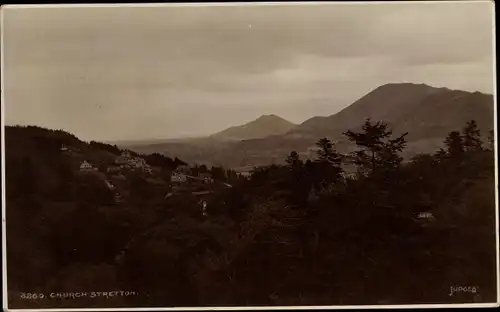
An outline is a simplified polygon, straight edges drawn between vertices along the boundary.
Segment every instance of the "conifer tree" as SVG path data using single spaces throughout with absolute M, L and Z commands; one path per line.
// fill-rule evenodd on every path
M 388 124 L 381 122 L 372 123 L 368 117 L 365 122 L 362 128 L 362 132 L 354 132 L 350 130 L 344 133 L 350 141 L 354 141 L 360 149 L 354 153 L 354 162 L 364 171 L 373 172 L 379 169 L 385 169 L 389 170 L 399 167 L 402 161 L 402 157 L 398 154 L 406 147 L 406 142 L 405 138 L 408 133 L 405 133 L 395 139 L 391 139 L 393 132 L 388 128 Z
M 448 134 L 444 142 L 446 146 L 446 150 L 447 156 L 453 158 L 457 158 L 461 157 L 464 151 L 464 146 L 462 137 L 458 131 L 453 131 Z
M 317 153 L 317 158 L 312 165 L 313 177 L 314 184 L 321 187 L 325 188 L 338 181 L 340 177 L 340 174 L 342 171 L 341 165 L 342 161 L 342 155 L 337 152 L 334 147 L 334 143 L 327 138 L 322 138 L 315 144 L 318 148 Z
M 463 147 L 465 152 L 474 152 L 483 150 L 482 145 L 483 143 L 481 139 L 481 134 L 477 124 L 475 120 L 470 120 L 462 130 L 463 140 Z

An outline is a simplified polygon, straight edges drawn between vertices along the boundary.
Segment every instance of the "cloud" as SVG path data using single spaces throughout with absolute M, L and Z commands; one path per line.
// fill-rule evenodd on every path
M 263 114 L 274 113 L 298 122 L 312 116 L 332 114 L 380 84 L 396 81 L 411 81 L 492 92 L 492 4 L 488 2 L 455 3 L 353 4 L 189 6 L 159 7 L 5 9 L 3 23 L 4 36 L 6 119 L 8 123 L 36 123 L 54 127 L 65 127 L 79 135 L 95 139 L 120 139 L 174 136 L 178 133 L 206 133 L 218 131 L 223 126 L 232 126 Z

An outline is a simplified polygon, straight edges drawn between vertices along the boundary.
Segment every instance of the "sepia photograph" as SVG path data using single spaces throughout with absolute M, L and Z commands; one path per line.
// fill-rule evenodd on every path
M 294 2 L 53 5 L 11 5 L 1 6 L 2 264 L 4 310 L 139 310 L 318 309 L 406 307 L 499 307 L 498 210 L 495 22 L 494 1 L 310 2 Z

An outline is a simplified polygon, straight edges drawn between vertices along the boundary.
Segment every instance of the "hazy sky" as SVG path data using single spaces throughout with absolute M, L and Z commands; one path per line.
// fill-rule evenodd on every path
M 252 120 L 264 114 L 277 114 L 297 124 L 315 115 L 329 115 L 335 113 L 378 86 L 390 82 L 411 82 L 493 93 L 493 2 L 451 3 L 370 3 L 330 3 L 310 5 L 255 5 L 138 7 L 4 8 L 2 22 L 4 68 L 5 124 L 33 124 L 70 131 L 85 140 L 130 140 L 208 134 Z

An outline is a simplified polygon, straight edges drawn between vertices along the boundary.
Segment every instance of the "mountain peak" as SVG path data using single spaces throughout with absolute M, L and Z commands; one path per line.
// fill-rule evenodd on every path
M 242 125 L 229 128 L 213 135 L 211 137 L 219 139 L 232 140 L 241 140 L 262 138 L 268 136 L 284 134 L 291 129 L 296 126 L 296 125 L 288 121 L 283 118 L 273 114 L 263 115 L 252 121 Z
M 338 136 L 347 129 L 358 129 L 366 118 L 389 123 L 394 130 L 409 131 L 413 138 L 425 135 L 431 137 L 440 138 L 456 128 L 462 126 L 469 119 L 475 119 L 487 128 L 492 127 L 490 113 L 492 106 L 492 96 L 484 95 L 480 93 L 455 90 L 438 86 L 432 86 L 422 83 L 392 82 L 380 86 L 370 92 L 339 112 L 324 118 L 312 118 L 293 129 L 293 135 L 307 137 Z
M 269 121 L 278 120 L 282 120 L 286 121 L 285 119 L 281 117 L 274 114 L 269 114 L 267 115 L 261 115 L 260 117 L 253 121 L 253 122 L 258 121 Z
M 376 90 L 382 89 L 399 88 L 412 88 L 417 89 L 415 88 L 424 89 L 438 89 L 438 88 L 428 85 L 424 83 L 420 83 L 402 82 L 390 82 L 392 83 L 387 83 L 382 85 L 375 89 Z
M 432 86 L 425 83 L 398 82 L 387 83 L 379 86 L 373 91 L 377 91 L 398 90 L 396 91 L 405 90 L 412 90 L 418 92 L 424 90 L 428 92 L 428 93 L 432 93 L 438 91 L 455 91 L 455 90 L 445 87 Z

